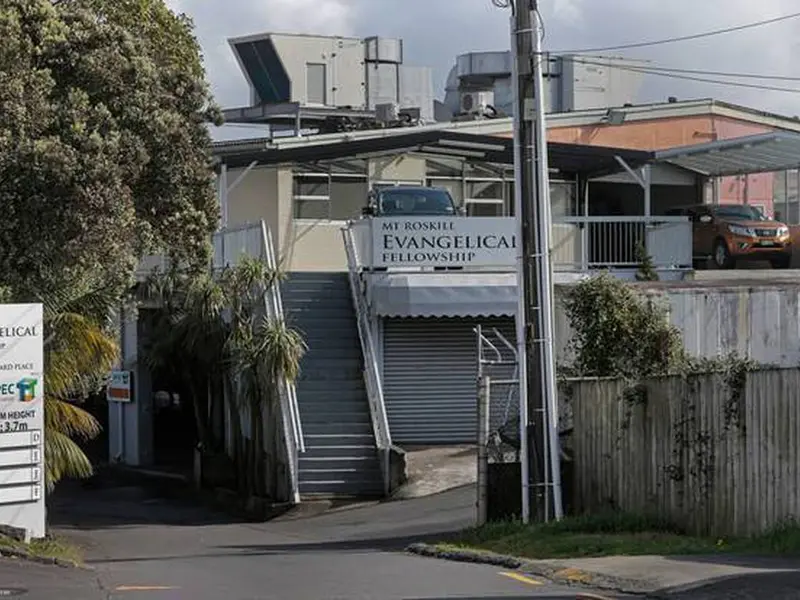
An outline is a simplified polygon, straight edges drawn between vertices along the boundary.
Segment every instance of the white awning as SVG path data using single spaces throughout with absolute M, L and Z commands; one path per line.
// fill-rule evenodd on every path
M 456 272 L 387 273 L 373 276 L 369 283 L 369 295 L 372 313 L 380 317 L 477 317 L 514 316 L 517 311 L 518 296 L 515 273 Z M 554 284 L 574 283 L 588 276 L 578 273 L 554 273 Z
M 667 163 L 711 177 L 741 175 L 797 169 L 800 164 L 800 135 L 788 132 L 771 132 L 767 133 L 663 150 L 655 153 L 656 163 Z

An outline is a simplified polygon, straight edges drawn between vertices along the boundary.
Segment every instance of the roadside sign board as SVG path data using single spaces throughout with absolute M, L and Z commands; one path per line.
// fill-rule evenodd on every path
M 127 403 L 132 401 L 132 371 L 117 370 L 111 372 L 107 387 L 107 400 L 110 402 L 116 402 Z
M 26 538 L 41 538 L 45 536 L 44 395 L 43 309 L 41 304 L 0 304 L 0 487 L 0 525 L 25 531 Z

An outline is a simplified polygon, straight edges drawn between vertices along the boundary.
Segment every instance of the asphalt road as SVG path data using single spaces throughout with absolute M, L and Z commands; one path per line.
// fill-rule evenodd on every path
M 780 573 L 762 573 L 730 578 L 717 582 L 696 590 L 676 594 L 670 597 L 676 600 L 752 600 L 756 599 L 783 600 L 797 600 L 800 596 L 800 573 L 796 572 Z
M 471 522 L 474 498 L 472 489 L 455 490 L 434 497 L 375 505 L 303 518 L 278 520 L 262 524 L 237 522 L 197 506 L 156 498 L 135 487 L 73 492 L 57 497 L 51 517 L 61 531 L 84 546 L 93 572 L 0 562 L 0 588 L 15 586 L 29 588 L 24 600 L 93 600 L 97 598 L 135 600 L 289 600 L 394 600 L 576 598 L 576 591 L 493 567 L 450 562 L 407 555 L 401 550 L 412 540 L 461 528 Z

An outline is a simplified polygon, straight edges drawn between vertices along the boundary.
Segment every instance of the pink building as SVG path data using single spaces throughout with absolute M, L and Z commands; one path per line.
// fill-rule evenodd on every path
M 548 118 L 548 138 L 552 141 L 653 151 L 700 144 L 775 131 L 800 132 L 800 120 L 713 100 L 696 100 L 552 114 Z M 759 207 L 768 215 L 774 215 L 776 210 L 780 211 L 788 188 L 790 200 L 797 206 L 797 185 L 784 186 L 784 181 L 796 182 L 796 177 L 786 178 L 783 174 L 766 173 L 746 176 L 722 178 L 718 183 L 720 202 L 747 203 Z M 795 214 L 790 220 L 797 221 L 799 216 Z

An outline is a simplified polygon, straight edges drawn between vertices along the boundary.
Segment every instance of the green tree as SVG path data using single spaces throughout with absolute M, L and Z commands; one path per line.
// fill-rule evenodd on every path
M 91 394 L 101 390 L 119 355 L 110 317 L 117 296 L 102 288 L 62 293 L 52 290 L 42 300 L 44 307 L 45 408 L 45 471 L 48 490 L 52 490 L 56 483 L 64 477 L 83 478 L 91 476 L 93 472 L 92 464 L 76 441 L 87 441 L 97 436 L 101 430 L 99 422 L 79 405 Z
M 234 440 L 234 460 L 239 489 L 243 494 L 278 497 L 283 494 L 280 465 L 285 459 L 281 441 L 281 415 L 278 409 L 280 385 L 284 379 L 293 380 L 298 376 L 300 361 L 306 349 L 301 336 L 282 319 L 266 315 L 264 296 L 281 276 L 260 260 L 245 257 L 237 266 L 225 268 L 216 274 L 197 274 L 174 268 L 164 273 L 154 273 L 142 291 L 143 299 L 156 299 L 155 316 L 150 320 L 155 336 L 143 355 L 151 369 L 168 369 L 183 382 L 191 394 L 197 438 L 206 454 L 221 450 L 221 441 L 215 437 L 209 418 L 215 412 L 213 403 L 229 402 Z
M 209 253 L 209 239 L 217 224 L 218 210 L 214 192 L 209 133 L 205 123 L 220 117 L 205 81 L 200 54 L 189 19 L 171 13 L 161 0 L 5 0 L 0 7 L 0 199 L 5 222 L 0 231 L 0 271 L 5 285 L 24 298 L 36 290 L 81 286 L 83 280 L 101 280 L 121 294 L 129 285 L 140 256 L 163 251 L 205 266 Z
M 660 279 L 651 255 L 648 253 L 644 244 L 642 243 L 637 245 L 635 252 L 635 257 L 638 264 L 638 268 L 635 277 L 637 281 L 657 281 Z
M 566 314 L 573 330 L 573 337 L 570 344 L 574 362 L 564 368 L 566 374 L 588 377 L 623 377 L 635 379 L 671 373 L 682 368 L 686 360 L 681 334 L 670 322 L 666 308 L 654 299 L 638 292 L 633 286 L 610 274 L 605 273 L 577 284 L 569 290 L 564 301 Z

